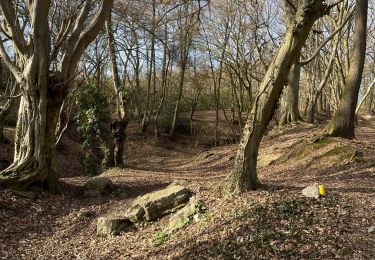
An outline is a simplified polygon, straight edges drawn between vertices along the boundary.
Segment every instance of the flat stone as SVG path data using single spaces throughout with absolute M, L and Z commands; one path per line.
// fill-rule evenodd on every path
M 307 197 L 314 198 L 319 198 L 319 190 L 318 185 L 312 185 L 307 187 L 302 190 L 302 194 Z
M 118 235 L 122 232 L 126 231 L 128 227 L 132 224 L 128 218 L 124 217 L 102 217 L 98 219 L 97 224 L 97 235 L 102 236 L 106 236 L 110 237 Z
M 167 188 L 150 193 L 136 199 L 128 210 L 126 216 L 133 222 L 139 222 L 150 221 L 155 220 L 165 215 L 173 212 L 182 207 L 189 201 L 190 193 L 188 189 L 178 184 L 174 183 L 167 187 Z
M 114 186 L 111 180 L 107 178 L 101 177 L 96 177 L 91 179 L 85 184 L 84 191 L 84 196 L 89 197 L 99 197 L 111 193 L 114 187 Z
M 199 202 L 199 201 L 195 196 L 191 198 L 190 198 L 189 202 L 182 208 L 170 217 L 169 224 L 166 230 L 167 233 L 171 233 L 178 229 L 183 228 L 186 224 L 187 223 L 193 220 L 197 219 L 198 218 L 194 218 L 197 213 L 197 206 Z

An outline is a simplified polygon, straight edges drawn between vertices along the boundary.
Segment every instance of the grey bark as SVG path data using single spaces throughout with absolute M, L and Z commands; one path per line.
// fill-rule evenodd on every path
M 224 183 L 224 189 L 229 193 L 246 191 L 256 188 L 259 184 L 256 170 L 257 162 L 257 158 L 260 142 L 271 119 L 275 111 L 277 103 L 284 87 L 290 70 L 292 66 L 297 60 L 300 55 L 301 50 L 315 21 L 327 11 L 327 7 L 322 0 L 317 0 L 311 1 L 307 0 L 300 2 L 294 21 L 293 26 L 289 27 L 283 42 L 269 67 L 260 87 L 259 93 L 254 103 L 252 110 L 248 116 L 247 122 L 243 132 L 242 138 L 236 158 L 233 170 Z
M 348 71 L 347 78 L 340 101 L 338 108 L 333 117 L 323 131 L 323 133 L 332 136 L 338 136 L 350 139 L 355 137 L 354 128 L 355 130 L 355 113 L 358 100 L 359 89 L 360 89 L 365 60 L 366 50 L 367 26 L 367 22 L 368 0 L 356 0 L 355 25 L 353 39 L 353 44 L 352 55 L 350 59 L 350 66 Z

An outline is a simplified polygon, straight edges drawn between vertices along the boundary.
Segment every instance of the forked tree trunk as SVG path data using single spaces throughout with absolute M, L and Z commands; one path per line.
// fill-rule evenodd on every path
M 0 1 L 0 8 L 2 12 L 2 19 L 8 20 L 8 34 L 14 36 L 10 38 L 13 43 L 13 53 L 18 59 L 14 62 L 6 51 L 2 42 L 0 44 L 0 55 L 11 71 L 19 84 L 22 92 L 15 137 L 15 150 L 13 163 L 6 169 L 0 173 L 0 185 L 19 189 L 33 188 L 44 189 L 57 194 L 60 190 L 58 179 L 58 163 L 56 155 L 56 129 L 62 104 L 69 91 L 69 81 L 73 79 L 77 65 L 84 51 L 100 32 L 113 4 L 113 0 L 102 1 L 98 12 L 87 25 L 85 22 L 90 14 L 91 1 L 85 1 L 82 7 L 71 33 L 65 42 L 65 49 L 61 51 L 59 67 L 54 73 L 50 72 L 51 59 L 56 59 L 57 55 L 52 55 L 56 49 L 51 51 L 51 39 L 49 23 L 49 12 L 51 1 L 36 0 L 28 2 L 26 11 L 29 21 L 29 40 L 25 41 L 17 20 L 12 19 L 15 15 L 12 1 Z
M 284 91 L 282 106 L 281 111 L 281 115 L 279 123 L 280 126 L 296 122 L 301 120 L 298 104 L 299 104 L 299 90 L 300 72 L 301 68 L 297 60 L 293 65 L 289 74 L 288 85 Z
M 260 87 L 259 93 L 254 103 L 252 110 L 249 115 L 243 133 L 233 170 L 224 183 L 224 188 L 227 193 L 240 192 L 255 189 L 259 184 L 256 169 L 259 146 L 267 126 L 273 115 L 278 101 L 287 80 L 290 69 L 300 56 L 300 52 L 305 42 L 314 23 L 328 9 L 322 0 L 305 0 L 300 2 L 295 18 L 294 26 L 289 27 L 285 38 L 273 60 L 269 67 Z
M 323 131 L 323 134 L 331 136 L 338 136 L 350 139 L 354 139 L 355 135 L 354 131 L 355 125 L 355 112 L 358 100 L 358 95 L 361 84 L 366 52 L 367 19 L 368 0 L 356 0 L 355 25 L 353 39 L 353 48 L 349 71 L 348 72 L 346 84 L 344 87 L 340 102 L 338 108 L 334 114 L 334 116 Z

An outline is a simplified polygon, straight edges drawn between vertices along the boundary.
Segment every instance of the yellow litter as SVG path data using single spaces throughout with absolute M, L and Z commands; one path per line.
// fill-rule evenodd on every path
M 319 193 L 319 195 L 324 196 L 326 195 L 326 190 L 325 185 L 318 185 Z

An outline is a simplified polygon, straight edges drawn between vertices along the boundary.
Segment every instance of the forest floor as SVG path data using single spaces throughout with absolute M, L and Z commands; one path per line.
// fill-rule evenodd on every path
M 375 225 L 375 116 L 362 116 L 356 131 L 357 139 L 352 141 L 337 139 L 309 141 L 321 127 L 304 124 L 293 126 L 272 132 L 263 139 L 259 156 L 258 174 L 262 185 L 258 190 L 227 198 L 221 193 L 220 184 L 232 168 L 237 148 L 235 144 L 212 148 L 208 132 L 199 132 L 203 137 L 193 139 L 185 135 L 177 136 L 174 142 L 162 137 L 157 140 L 150 136 L 139 137 L 135 130 L 130 132 L 126 141 L 126 167 L 122 169 L 112 169 L 102 174 L 115 182 L 116 190 L 107 198 L 89 199 L 82 196 L 83 185 L 90 177 L 84 176 L 77 160 L 81 159 L 79 150 L 70 150 L 69 141 L 59 154 L 61 159 L 64 193 L 56 196 L 47 194 L 23 193 L 7 190 L 0 190 L 0 259 L 302 259 L 375 259 L 375 232 L 369 233 L 368 228 Z M 203 201 L 206 209 L 201 215 L 199 220 L 169 236 L 155 240 L 168 222 L 168 217 L 112 238 L 95 236 L 97 217 L 123 213 L 137 196 L 165 187 L 174 180 L 180 180 Z M 302 188 L 315 183 L 325 184 L 328 196 L 317 199 L 305 198 L 301 193 Z M 212 117 L 198 113 L 195 122 L 206 126 L 212 124 Z

